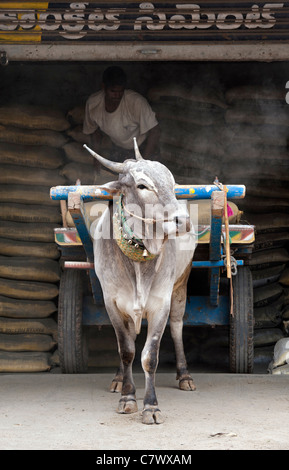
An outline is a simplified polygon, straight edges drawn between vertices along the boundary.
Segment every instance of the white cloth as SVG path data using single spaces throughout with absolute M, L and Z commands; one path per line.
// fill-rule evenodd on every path
M 156 126 L 158 122 L 153 111 L 145 98 L 133 90 L 125 90 L 122 98 L 118 107 L 114 112 L 110 113 L 105 110 L 105 95 L 103 89 L 88 98 L 85 110 L 85 117 L 83 127 L 83 134 L 93 134 L 98 128 L 103 132 L 109 136 L 114 144 L 125 149 L 133 149 L 133 138 L 136 137 L 139 146 L 143 143 L 149 130 Z

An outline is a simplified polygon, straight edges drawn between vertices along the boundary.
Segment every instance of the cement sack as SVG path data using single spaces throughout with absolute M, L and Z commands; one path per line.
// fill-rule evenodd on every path
M 32 129 L 47 129 L 61 132 L 66 130 L 71 126 L 61 111 L 57 109 L 52 109 L 44 106 L 22 105 L 10 105 L 0 107 L 0 122 L 2 125 Z
M 254 307 L 261 307 L 269 304 L 275 301 L 282 295 L 283 291 L 283 289 L 278 282 L 264 286 L 258 287 L 253 289 L 253 299 Z
M 93 165 L 94 160 L 95 160 L 83 146 L 84 145 L 78 142 L 68 142 L 63 148 L 64 151 L 67 159 L 74 162 L 90 165 Z
M 12 257 L 17 256 L 23 257 L 41 258 L 58 259 L 60 256 L 60 252 L 57 247 L 56 243 L 46 243 L 28 242 L 16 240 L 18 241 L 13 240 L 4 238 L 0 238 L 0 255 Z
M 254 214 L 246 213 L 246 220 L 250 221 L 250 223 L 254 225 L 256 230 L 259 235 L 259 233 L 274 232 L 280 232 L 280 229 L 289 229 L 289 219 L 288 214 L 275 212 L 271 212 L 264 214 Z
M 53 301 L 49 300 L 23 300 L 15 299 L 1 295 L 0 296 L 0 317 L 17 318 L 21 319 L 22 318 L 26 319 L 33 318 L 33 319 L 40 318 L 46 318 L 48 317 L 57 311 L 57 306 Z
M 255 125 L 275 125 L 288 127 L 289 123 L 289 110 L 284 106 L 268 106 L 262 105 L 262 107 L 252 105 L 248 106 L 244 105 L 240 105 L 233 108 L 229 109 L 225 112 L 225 120 L 229 125 L 233 124 L 240 123 Z
M 188 150 L 177 147 L 163 143 L 160 143 L 160 156 L 159 161 L 167 166 L 173 165 L 173 167 L 184 168 L 189 168 L 202 170 L 206 169 L 206 171 L 212 173 L 212 180 L 216 174 L 219 174 L 221 166 L 220 164 L 221 162 L 215 157 L 211 155 L 203 155 L 190 152 Z
M 15 352 L 6 352 L 0 351 L 0 373 L 28 373 L 45 372 L 51 370 L 50 360 L 51 354 L 47 353 L 35 352 L 23 352 L 19 353 Z
M 286 127 L 274 125 L 256 125 L 240 124 L 234 125 L 235 124 L 227 126 L 226 142 L 229 144 L 235 144 L 237 147 L 239 144 L 243 145 L 244 143 L 248 144 L 267 146 L 265 145 L 276 146 L 285 149 L 287 146 L 288 135 Z
M 50 243 L 54 242 L 54 229 L 61 226 L 53 223 L 30 223 L 14 222 L 1 220 L 0 227 L 0 237 L 5 237 L 12 240 L 19 240 L 29 242 L 37 242 Z
M 27 129 L 0 125 L 0 142 L 4 142 L 23 145 L 32 145 L 47 146 L 56 148 L 60 148 L 70 139 L 62 133 L 56 131 L 48 130 Z
M 90 141 L 90 136 L 85 134 L 82 132 L 83 128 L 83 126 L 82 125 L 78 125 L 66 131 L 66 135 L 68 136 L 75 141 L 80 143 L 89 145 Z
M 51 169 L 31 168 L 23 166 L 4 164 L 0 166 L 0 184 L 7 184 L 16 185 L 20 184 L 32 186 L 37 185 L 50 186 L 50 187 L 58 185 L 66 185 L 67 181 L 65 177 L 60 175 L 59 170 Z
M 249 266 L 253 269 L 264 269 L 273 265 L 283 264 L 289 262 L 289 255 L 288 251 L 284 248 L 278 248 L 274 249 L 270 249 L 261 251 L 253 252 L 248 262 Z
M 252 165 L 245 160 L 244 159 L 242 163 L 238 162 L 227 162 L 223 164 L 222 171 L 222 175 L 223 181 L 225 177 L 225 179 L 227 184 L 233 184 L 237 179 L 241 181 L 247 181 L 251 179 L 256 179 L 268 181 L 280 181 L 289 182 L 289 162 L 284 161 L 282 165 L 265 163 L 259 162 L 258 165 Z
M 0 334 L 0 351 L 7 351 L 11 352 L 13 351 L 17 352 L 24 351 L 22 352 L 28 351 L 47 352 L 51 350 L 57 343 L 50 335 L 34 334 L 20 334 L 12 335 Z
M 85 105 L 79 105 L 68 111 L 67 116 L 66 116 L 68 121 L 73 125 L 75 126 L 76 125 L 83 124 L 84 120 L 85 112 Z
M 197 109 L 193 106 L 184 110 L 183 105 L 173 105 L 161 102 L 159 102 L 154 104 L 153 109 L 155 111 L 158 121 L 165 119 L 170 119 L 173 115 L 177 123 L 178 122 L 183 122 L 195 124 L 201 126 L 208 126 L 217 125 L 224 122 L 223 110 L 220 110 L 220 108 L 210 109 Z
M 260 269 L 251 271 L 252 274 L 253 288 L 263 286 L 279 280 L 280 276 L 286 265 L 285 264 L 281 264 L 281 265 L 274 266 L 270 268 Z
M 68 183 L 74 185 L 79 178 L 82 185 L 90 185 L 94 184 L 96 171 L 93 165 L 94 164 L 86 165 L 78 163 L 67 163 L 62 169 L 60 173 L 67 179 Z
M 289 286 L 289 268 L 286 268 L 282 273 L 280 277 L 279 281 L 282 285 Z
M 282 302 L 278 300 L 267 306 L 254 308 L 254 328 L 258 329 L 265 328 L 273 328 L 281 325 L 282 321 Z
M 277 328 L 269 328 L 267 329 L 255 329 L 254 332 L 254 345 L 257 349 L 257 347 L 273 345 L 278 341 L 283 338 L 284 338 L 284 335 L 281 329 Z
M 283 199 L 289 199 L 289 190 L 286 186 L 278 184 L 275 180 L 273 185 L 271 181 L 266 184 L 265 185 L 263 181 L 261 185 L 258 180 L 258 176 L 256 174 L 256 180 L 251 180 L 251 182 L 247 183 L 246 188 L 246 194 L 252 196 L 260 197 L 265 199 L 266 198 L 280 198 L 281 194 Z
M 56 169 L 63 165 L 65 160 L 63 150 L 47 146 L 24 145 L 9 143 L 0 143 L 0 163 L 3 164 L 19 165 L 47 169 Z
M 226 160 L 240 161 L 246 160 L 247 162 L 250 161 L 250 164 L 258 170 L 261 160 L 263 165 L 266 161 L 270 164 L 277 164 L 282 165 L 282 162 L 287 162 L 289 157 L 289 153 L 287 149 L 279 146 L 273 145 L 265 145 L 261 144 L 255 145 L 250 142 L 239 142 L 237 146 L 235 142 L 231 144 L 226 146 Z
M 229 89 L 225 92 L 225 99 L 228 104 L 235 103 L 239 101 L 263 101 L 263 100 L 270 101 L 280 101 L 284 103 L 286 95 L 286 91 L 285 88 L 278 88 L 259 85 L 245 85 L 233 87 Z
M 164 84 L 150 88 L 147 93 L 146 96 L 148 100 L 154 103 L 160 101 L 164 101 L 172 99 L 181 103 L 185 102 L 194 105 L 197 103 L 201 103 L 210 104 L 221 108 L 226 110 L 227 106 L 224 96 L 220 90 L 215 88 L 205 88 L 204 86 L 186 87 L 176 83 L 164 83 Z
M 19 319 L 1 318 L 0 316 L 0 334 L 43 334 L 52 336 L 54 340 L 57 340 L 57 325 L 56 321 L 51 318 L 43 319 Z
M 34 204 L 29 205 L 12 203 L 0 203 L 0 216 L 1 220 L 11 221 L 18 222 L 47 223 L 60 224 L 62 220 L 60 209 L 60 207 L 53 207 L 41 205 Z
M 34 187 L 23 185 L 0 185 L 0 202 L 8 202 L 24 204 L 40 204 L 59 207 L 60 205 L 59 201 L 52 200 L 50 197 L 50 187 L 40 186 L 32 186 Z
M 0 277 L 9 279 L 46 282 L 57 283 L 60 279 L 60 269 L 58 261 L 55 261 L 50 259 L 38 258 L 16 257 L 0 256 Z
M 284 232 L 280 231 L 282 232 L 257 233 L 255 236 L 254 249 L 255 252 L 258 251 L 271 248 L 279 248 L 283 247 L 288 243 L 289 239 L 289 232 L 285 231 Z
M 190 155 L 193 153 L 217 157 L 221 158 L 225 155 L 223 142 L 221 140 L 220 136 L 216 134 L 214 127 L 204 128 L 198 126 L 198 129 L 185 130 L 173 120 L 171 121 L 166 120 L 160 123 L 161 133 L 160 142 L 166 144 L 168 149 L 170 146 L 174 146 L 179 151 L 186 149 Z
M 284 212 L 289 213 L 289 199 L 283 198 L 285 199 L 277 198 L 264 198 L 248 196 L 244 200 L 240 201 L 240 205 L 243 211 L 247 211 L 251 213 L 261 213 L 280 212 Z
M 17 280 L 15 280 L 0 278 L 0 295 L 11 297 L 15 299 L 32 300 L 50 300 L 55 299 L 58 295 L 58 288 L 56 284 L 40 282 Z

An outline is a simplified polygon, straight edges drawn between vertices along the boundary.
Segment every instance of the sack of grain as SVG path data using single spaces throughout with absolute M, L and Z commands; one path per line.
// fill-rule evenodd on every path
M 71 126 L 63 114 L 59 109 L 52 109 L 44 106 L 22 105 L 10 105 L 0 107 L 0 123 L 4 125 L 9 126 L 32 129 L 47 129 L 61 132 L 66 130 Z
M 63 150 L 47 146 L 39 145 L 40 146 L 32 145 L 24 145 L 9 143 L 0 143 L 0 160 L 1 164 L 22 165 L 20 166 L 36 167 L 46 169 L 56 169 L 63 165 L 65 160 Z
M 14 222 L 1 220 L 0 227 L 0 237 L 7 238 L 13 240 L 20 240 L 28 242 L 41 242 L 45 243 L 54 242 L 54 228 L 60 227 L 60 225 L 52 223 L 28 223 Z
M 193 106 L 186 109 L 185 110 L 183 105 L 160 102 L 154 103 L 153 110 L 155 111 L 158 121 L 166 119 L 170 119 L 173 115 L 177 122 L 181 122 L 192 123 L 201 126 L 206 126 L 217 125 L 224 122 L 224 115 L 223 111 L 219 108 L 207 109 L 197 109 Z
M 0 351 L 0 373 L 26 373 L 45 372 L 50 370 L 51 368 L 50 360 L 51 354 L 47 353 L 39 352 L 23 352 L 19 353 L 15 352 L 8 352 Z
M 43 243 L 20 241 L 19 239 L 15 244 L 15 240 L 3 238 L 0 238 L 0 255 L 8 256 L 10 257 L 14 256 L 40 258 L 58 259 L 60 257 L 60 253 L 56 244 L 57 243 Z
M 1 295 L 0 296 L 0 317 L 17 318 L 27 318 L 25 319 L 34 318 L 44 318 L 48 317 L 57 311 L 57 307 L 54 301 L 48 300 L 23 300 L 15 299 Z
M 69 140 L 67 136 L 59 132 L 51 130 L 46 130 L 28 129 L 6 126 L 0 125 L 0 142 L 5 142 L 13 144 L 28 145 L 50 146 L 51 147 L 60 148 Z
M 30 300 L 50 300 L 55 299 L 58 295 L 58 288 L 56 284 L 40 282 L 17 280 L 15 280 L 0 278 L 0 295 L 11 297 L 15 299 Z
M 67 181 L 64 176 L 61 176 L 59 170 L 53 169 L 32 168 L 23 166 L 4 164 L 0 166 L 0 184 L 19 185 L 17 184 L 30 185 L 28 186 L 35 185 L 51 186 L 62 185 L 66 185 Z
M 57 343 L 50 335 L 38 334 L 17 334 L 13 335 L 9 334 L 0 334 L 0 350 L 12 352 L 13 351 L 17 352 L 24 351 L 22 352 L 28 351 L 47 352 L 51 350 Z
M 61 223 L 62 219 L 60 211 L 60 207 L 53 207 L 41 205 L 34 204 L 29 205 L 12 203 L 0 203 L 0 216 L 2 220 L 19 222 L 48 223 L 53 223 L 57 224 Z
M 32 281 L 49 282 L 53 283 L 60 281 L 60 269 L 58 261 L 43 258 L 15 257 L 0 256 L 0 277 L 10 279 Z

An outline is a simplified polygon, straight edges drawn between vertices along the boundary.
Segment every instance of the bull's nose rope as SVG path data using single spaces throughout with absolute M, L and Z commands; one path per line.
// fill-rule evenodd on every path
M 149 253 L 146 249 L 142 241 L 134 236 L 134 235 L 127 223 L 123 212 L 122 199 L 122 195 L 121 195 L 118 202 L 118 207 L 117 211 L 113 214 L 113 220 L 114 236 L 118 246 L 125 255 L 134 261 L 146 261 L 154 259 L 156 255 Z

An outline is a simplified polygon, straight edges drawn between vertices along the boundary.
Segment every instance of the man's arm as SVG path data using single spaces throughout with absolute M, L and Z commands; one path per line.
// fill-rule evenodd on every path
M 148 158 L 152 157 L 158 153 L 159 146 L 160 132 L 160 127 L 161 126 L 157 125 L 151 129 L 148 133 L 145 143 L 145 148 L 142 155 L 144 158 Z

